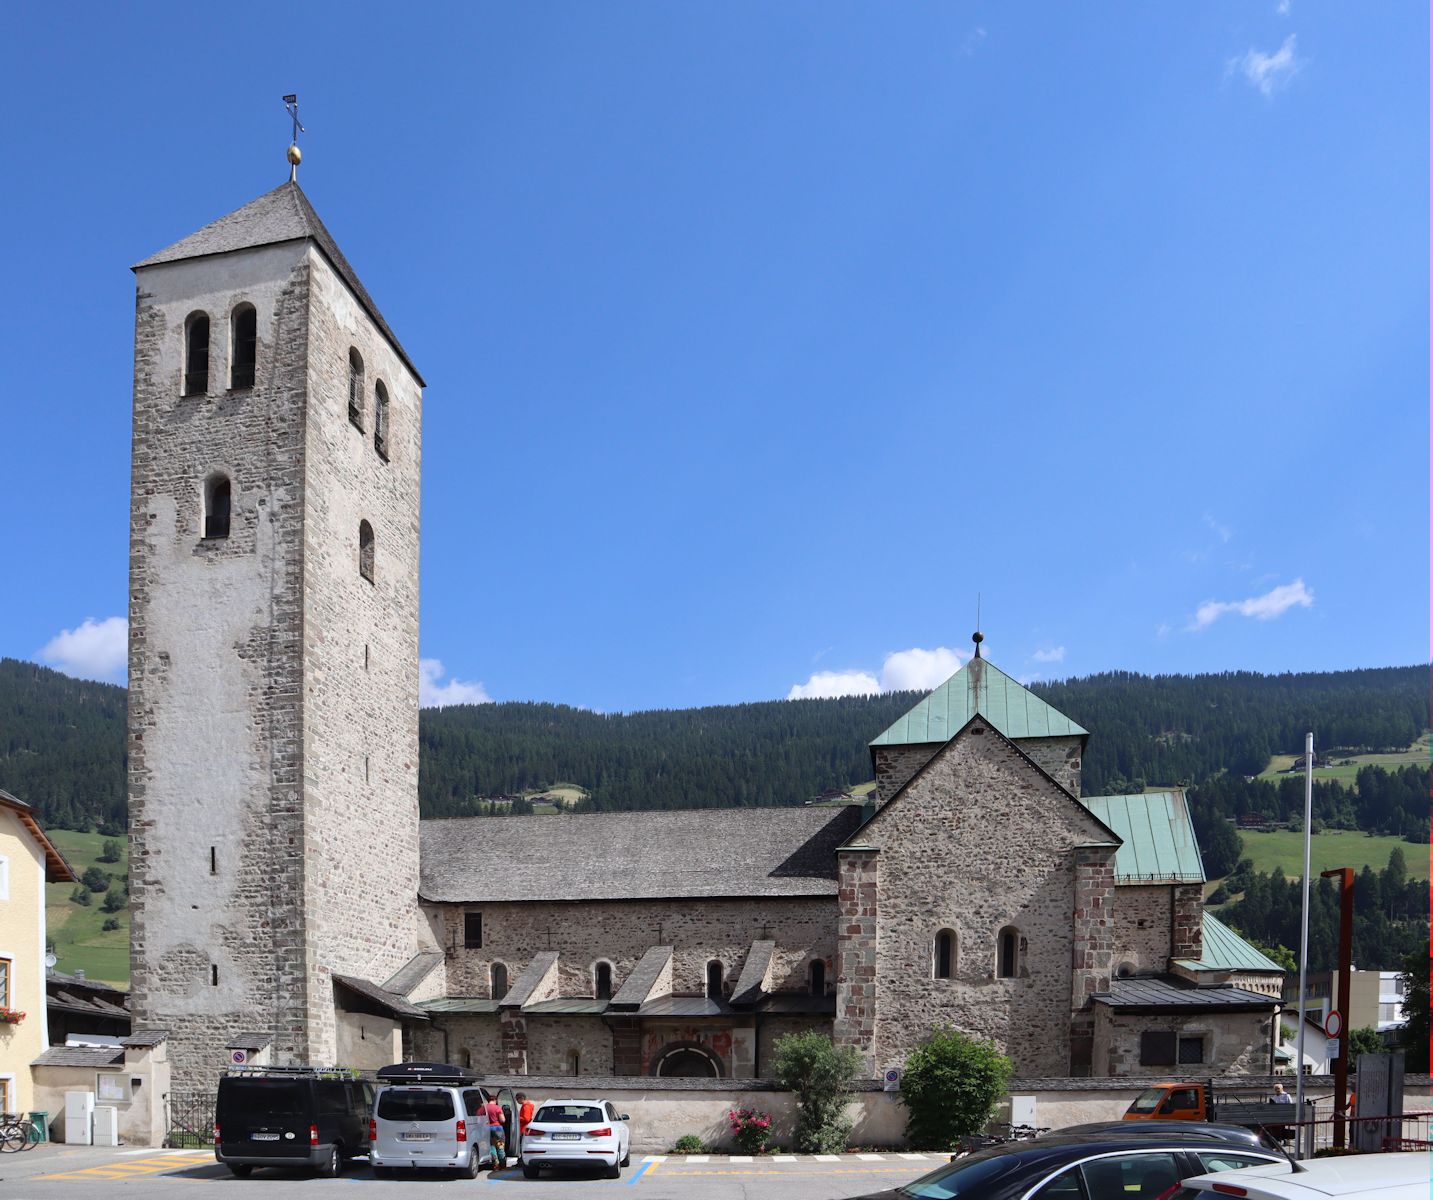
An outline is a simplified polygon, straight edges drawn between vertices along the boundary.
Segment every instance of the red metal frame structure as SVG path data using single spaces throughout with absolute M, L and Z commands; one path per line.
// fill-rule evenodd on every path
M 1339 878 L 1341 887 L 1337 1009 L 1344 1023 L 1338 1039 L 1339 1052 L 1334 1061 L 1335 1090 L 1334 1147 L 1341 1149 L 1346 1146 L 1349 1046 L 1350 1035 L 1349 1022 L 1350 990 L 1351 984 L 1354 869 L 1345 867 L 1324 871 L 1320 875 L 1325 878 Z

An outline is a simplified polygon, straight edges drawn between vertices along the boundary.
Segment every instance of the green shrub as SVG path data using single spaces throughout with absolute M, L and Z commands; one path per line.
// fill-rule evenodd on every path
M 108 932 L 120 929 L 120 923 L 118 919 L 114 917 L 108 917 L 102 924 L 102 932 Z
M 704 1149 L 704 1145 L 700 1136 L 693 1134 L 687 1134 L 677 1139 L 674 1148 L 674 1153 L 685 1154 L 694 1154 L 701 1153 Z
M 1224 884 L 1220 884 L 1205 900 L 1205 904 L 1211 906 L 1217 906 L 1227 903 L 1230 899 L 1230 893 L 1228 889 Z
M 120 842 L 115 840 L 105 840 L 102 846 L 102 851 L 98 858 L 98 862 L 111 863 L 116 863 L 120 861 L 123 847 Z
M 776 1042 L 772 1073 L 784 1088 L 794 1093 L 797 1107 L 794 1146 L 801 1153 L 838 1153 L 845 1148 L 853 1122 L 844 1113 L 850 1082 L 859 1066 L 859 1058 L 854 1048 L 834 1045 L 830 1037 L 815 1031 L 785 1035 Z
M 101 907 L 105 913 L 115 913 L 126 907 L 126 895 L 118 888 L 112 887 L 105 892 Z
M 992 1045 L 946 1027 L 935 1027 L 906 1060 L 900 1086 L 900 1101 L 908 1109 L 907 1138 L 914 1147 L 926 1149 L 954 1148 L 962 1138 L 977 1133 L 986 1125 L 1007 1090 L 1012 1073 L 1012 1062 Z
M 104 892 L 110 887 L 111 876 L 96 866 L 91 866 L 84 871 L 81 881 L 88 890 L 95 893 Z
M 83 886 L 78 886 L 72 890 L 70 897 L 70 902 L 83 906 L 89 906 L 91 903 L 91 895 L 88 889 Z

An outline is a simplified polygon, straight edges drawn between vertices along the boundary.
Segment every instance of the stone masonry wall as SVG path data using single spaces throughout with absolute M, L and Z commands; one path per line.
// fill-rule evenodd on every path
M 875 1061 L 875 1037 L 878 994 L 877 979 L 880 944 L 880 863 L 878 854 L 870 849 L 849 849 L 839 854 L 839 899 L 837 973 L 837 1004 L 832 1036 L 837 1043 L 854 1047 L 861 1058 L 863 1074 L 870 1076 L 883 1069 Z
M 941 747 L 942 743 L 876 747 L 873 751 L 877 804 L 883 806 Z
M 1167 969 L 1170 951 L 1171 911 L 1172 890 L 1168 884 L 1154 885 L 1119 885 L 1115 890 L 1116 935 L 1115 944 L 1115 967 L 1117 972 L 1128 964 L 1131 973 L 1163 972 Z
M 440 906 L 444 946 L 450 948 L 446 987 L 449 995 L 491 998 L 491 967 L 497 961 L 506 966 L 509 983 L 516 980 L 536 952 L 558 950 L 558 996 L 567 997 L 594 996 L 596 963 L 604 961 L 612 965 L 612 990 L 615 995 L 647 949 L 655 945 L 673 945 L 672 992 L 678 995 L 704 995 L 707 963 L 713 959 L 722 962 L 725 994 L 729 995 L 753 942 L 768 936 L 776 941 L 771 974 L 773 991 L 805 991 L 809 963 L 818 956 L 827 963 L 827 978 L 831 980 L 835 953 L 836 905 L 831 897 L 587 902 L 532 902 Z M 464 912 L 482 912 L 483 946 L 475 949 L 464 947 Z
M 898 801 L 883 808 L 861 833 L 862 840 L 879 847 L 880 872 L 877 944 L 876 1068 L 900 1061 L 934 1023 L 944 1022 L 1000 1045 L 1023 1074 L 1064 1075 L 1069 1069 L 1075 937 L 1076 845 L 1105 841 L 1109 836 L 1086 811 L 1031 766 L 1014 747 L 982 721 L 972 725 L 938 754 Z M 1023 948 L 1016 978 L 997 977 L 997 936 L 1006 925 L 1016 928 Z M 933 979 L 932 944 L 942 927 L 955 931 L 957 946 L 954 978 Z
M 417 380 L 323 256 L 311 247 L 304 565 L 304 699 L 308 944 L 311 1001 L 308 1014 L 315 1062 L 334 1061 L 332 973 L 352 974 L 381 983 L 412 957 L 416 949 L 418 872 L 418 614 L 421 391 Z M 349 354 L 355 348 L 363 359 L 363 430 L 349 421 Z M 374 445 L 375 387 L 381 381 L 390 397 L 386 459 Z M 375 573 L 371 583 L 358 572 L 359 521 L 367 520 L 375 531 Z
M 1199 959 L 1202 955 L 1203 906 L 1202 902 L 1203 890 L 1201 884 L 1175 884 L 1172 902 L 1173 912 L 1170 935 L 1170 956 L 1176 958 Z
M 1072 1074 L 1089 1073 L 1092 1064 L 1094 1015 L 1091 1009 L 1092 996 L 1109 990 L 1115 939 L 1114 866 L 1115 848 L 1087 847 L 1075 852 L 1074 940 L 1072 958 L 1070 1052 L 1070 1070 Z
M 1270 1013 L 1213 1013 L 1157 1015 L 1123 1014 L 1104 1005 L 1096 1005 L 1094 1074 L 1105 1076 L 1134 1076 L 1171 1078 L 1172 1072 L 1202 1078 L 1228 1073 L 1263 1075 L 1268 1072 L 1273 1019 Z M 1182 1036 L 1203 1036 L 1205 1043 L 1205 1061 L 1196 1067 L 1146 1066 L 1140 1065 L 1140 1035 L 1146 1031 L 1173 1031 Z
M 1082 739 L 1076 736 L 1063 737 L 1027 738 L 1018 740 L 1019 747 L 1044 770 L 1076 797 L 1081 796 L 1081 777 Z
M 136 1029 L 168 1028 L 175 1090 L 203 1087 L 222 1069 L 225 1042 L 241 1029 L 273 1031 L 276 1061 L 305 1061 L 308 988 L 303 953 L 305 847 L 302 821 L 303 731 L 301 710 L 303 423 L 310 277 L 302 248 L 291 245 L 145 268 L 138 273 L 134 374 L 129 629 L 129 766 L 132 932 L 132 1011 Z M 253 303 L 259 316 L 256 386 L 229 391 L 229 318 L 237 302 Z M 210 315 L 210 385 L 207 395 L 183 396 L 184 320 L 197 310 Z M 203 539 L 204 485 L 211 473 L 221 471 L 232 480 L 231 532 L 226 540 Z

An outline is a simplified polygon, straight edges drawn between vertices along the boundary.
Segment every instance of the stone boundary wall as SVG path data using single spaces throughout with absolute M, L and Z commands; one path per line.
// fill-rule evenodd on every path
M 794 1098 L 771 1080 L 596 1077 L 487 1076 L 484 1084 L 522 1090 L 539 1105 L 546 1099 L 600 1097 L 611 1101 L 621 1112 L 631 1115 L 632 1149 L 643 1154 L 669 1152 L 679 1137 L 694 1133 L 709 1148 L 720 1151 L 734 1149 L 726 1114 L 730 1109 L 753 1106 L 774 1116 L 774 1143 L 789 1147 L 794 1121 Z M 1055 1129 L 1090 1122 L 1120 1119 L 1134 1098 L 1156 1080 L 1124 1078 L 1107 1079 L 1066 1078 L 1013 1080 L 1010 1095 L 1036 1097 L 1036 1123 Z M 850 1141 L 852 1147 L 905 1148 L 906 1113 L 896 1093 L 885 1093 L 879 1080 L 856 1081 L 848 1110 L 855 1122 Z M 1405 1112 L 1429 1110 L 1430 1076 L 1405 1077 Z M 1290 1086 L 1292 1077 L 1239 1077 L 1228 1081 L 1230 1086 L 1271 1088 L 1276 1081 Z M 1306 1092 L 1318 1098 L 1331 1094 L 1332 1076 L 1305 1077 Z

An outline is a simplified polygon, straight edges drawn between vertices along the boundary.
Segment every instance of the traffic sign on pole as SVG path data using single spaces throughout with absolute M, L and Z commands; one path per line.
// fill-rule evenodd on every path
M 1339 1038 L 1342 1032 L 1343 1019 L 1341 1013 L 1336 1009 L 1330 1011 L 1324 1022 L 1324 1027 L 1326 1035 L 1331 1038 Z

